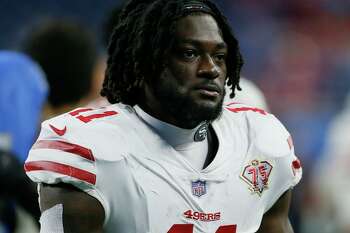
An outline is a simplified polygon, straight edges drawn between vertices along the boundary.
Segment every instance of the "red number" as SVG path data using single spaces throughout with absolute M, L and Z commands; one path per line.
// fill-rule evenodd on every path
M 193 231 L 193 224 L 174 224 L 170 229 L 168 232 L 169 233 L 192 233 Z
M 167 233 L 193 233 L 193 224 L 174 224 Z M 237 227 L 236 225 L 226 225 L 224 226 L 220 226 L 216 232 L 217 233 L 236 233 Z
M 258 108 L 245 107 L 242 107 L 238 108 L 226 108 L 232 112 L 237 113 L 237 112 L 246 111 L 250 111 L 257 112 L 263 115 L 267 115 L 266 111 L 263 110 Z
M 262 178 L 263 183 L 264 182 L 268 180 L 268 175 L 266 171 L 268 169 L 264 166 L 266 165 L 259 165 L 258 170 L 259 168 L 259 172 Z
M 217 233 L 236 233 L 237 227 L 236 225 L 226 225 L 224 226 L 220 226 L 216 232 Z
M 186 217 L 187 218 L 192 218 L 193 214 L 192 216 L 192 211 L 190 210 L 188 210 L 184 212 L 184 214 Z
M 90 108 L 80 108 L 82 109 L 78 109 L 74 111 L 69 112 L 70 115 L 72 116 L 76 116 L 83 112 L 89 111 L 94 109 Z
M 94 110 L 90 108 L 82 108 L 84 109 L 79 109 L 71 112 L 69 113 L 71 116 L 75 116 L 78 119 L 84 122 L 85 123 L 87 123 L 94 119 L 101 118 L 108 116 L 110 116 L 118 114 L 118 112 L 114 111 L 106 111 L 102 113 L 97 114 L 93 114 L 85 116 L 81 115 L 80 114 L 87 111 Z
M 248 169 L 248 174 L 251 174 L 252 176 L 252 181 L 254 185 L 254 187 L 257 183 L 257 172 L 256 167 L 251 167 L 249 168 Z

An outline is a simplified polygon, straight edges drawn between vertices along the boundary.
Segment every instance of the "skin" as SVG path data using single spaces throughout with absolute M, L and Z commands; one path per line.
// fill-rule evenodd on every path
M 204 120 L 213 120 L 220 114 L 222 107 L 222 103 L 225 93 L 224 88 L 227 71 L 226 64 L 227 50 L 227 46 L 222 37 L 220 30 L 212 16 L 204 14 L 192 15 L 181 18 L 177 23 L 175 29 L 175 44 L 169 54 L 167 54 L 164 69 L 156 83 L 145 83 L 145 102 L 140 104 L 143 109 L 159 119 L 182 128 L 194 128 Z
M 292 196 L 292 192 L 293 191 L 289 190 L 285 192 L 271 208 L 271 209 L 264 214 L 260 228 L 257 232 L 258 233 L 292 233 L 294 232 L 289 220 L 288 215 Z
M 205 14 L 182 17 L 176 24 L 176 44 L 167 57 L 165 67 L 156 85 L 145 83 L 144 89 L 145 97 L 145 102 L 139 104 L 145 111 L 159 119 L 182 128 L 192 128 L 202 121 L 209 119 L 204 117 L 211 117 L 215 119 L 221 111 L 223 98 L 225 94 L 224 87 L 226 76 L 226 64 L 227 48 L 220 31 L 213 17 Z M 41 212 L 58 204 L 63 204 L 63 220 L 65 233 L 103 233 L 104 210 L 98 200 L 79 190 L 68 185 L 42 185 L 40 192 L 40 198 Z M 289 222 L 288 215 L 291 197 L 291 191 L 287 191 L 264 216 L 258 233 L 293 233 Z M 193 114 L 186 115 L 185 119 L 177 115 L 175 111 L 179 111 L 178 106 L 169 105 L 168 101 L 174 99 L 180 106 L 186 110 L 196 114 L 200 113 L 201 117 L 197 118 Z M 172 92 L 170 96 L 165 93 L 160 93 L 159 89 Z
M 63 217 L 64 233 L 103 233 L 104 210 L 102 206 L 98 200 L 91 196 L 85 193 L 70 185 L 66 184 L 48 185 L 44 184 L 40 184 L 40 188 L 39 197 L 41 211 L 42 213 L 46 210 L 49 209 L 58 204 L 63 204 Z

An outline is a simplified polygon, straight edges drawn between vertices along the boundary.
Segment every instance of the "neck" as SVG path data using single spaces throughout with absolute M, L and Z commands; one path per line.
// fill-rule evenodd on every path
M 162 121 L 147 113 L 139 106 L 137 104 L 134 108 L 138 116 L 149 125 L 164 139 L 172 146 L 175 148 L 182 148 L 187 146 L 193 143 L 200 142 L 205 142 L 207 125 L 205 122 L 192 129 L 187 129 L 178 127 L 172 124 Z M 198 131 L 202 133 L 200 136 Z
M 159 120 L 167 123 L 181 128 L 185 128 L 181 123 L 177 122 L 175 118 L 165 112 L 165 111 L 155 104 L 153 104 L 151 108 L 147 103 L 141 103 L 143 104 L 139 104 L 139 107 L 145 112 L 151 116 Z
M 159 120 L 178 127 L 185 129 L 192 129 L 199 125 L 202 121 L 197 121 L 193 122 L 189 120 L 183 121 L 185 120 L 179 119 L 173 114 L 169 109 L 158 101 L 154 95 L 150 94 L 154 92 L 155 91 L 149 89 L 152 88 L 147 85 L 145 85 L 144 97 L 143 98 L 144 101 L 139 101 L 138 107 L 139 106 L 144 111 L 148 114 L 158 119 Z

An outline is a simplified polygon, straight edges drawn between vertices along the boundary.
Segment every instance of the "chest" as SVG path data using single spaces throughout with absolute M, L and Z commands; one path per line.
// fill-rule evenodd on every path
M 136 228 L 135 232 L 147 232 L 158 233 L 169 232 L 174 233 L 178 232 L 185 233 L 214 233 L 253 232 L 258 229 L 264 210 L 265 203 L 264 198 L 251 192 L 250 187 L 242 177 L 242 172 L 244 168 L 244 161 L 237 158 L 244 158 L 246 155 L 236 156 L 230 154 L 220 154 L 205 170 L 197 171 L 190 166 L 187 162 L 179 158 L 167 159 L 155 159 L 131 155 L 126 158 L 122 166 L 113 168 L 114 175 L 111 175 L 112 171 L 108 172 L 109 177 L 124 177 L 117 180 L 113 178 L 110 183 L 118 183 L 106 193 L 111 206 L 111 224 L 121 229 L 126 229 L 132 225 Z
M 106 195 L 110 205 L 111 213 L 107 227 L 122 232 L 133 232 L 172 233 L 252 233 L 258 229 L 265 209 L 265 198 L 251 192 L 250 186 L 242 177 L 247 162 L 250 156 L 248 141 L 237 130 L 228 136 L 224 133 L 218 134 L 219 142 L 218 150 L 214 159 L 204 170 L 195 169 L 188 160 L 175 151 L 165 142 L 151 134 L 147 137 L 135 137 L 135 143 L 139 147 L 133 147 L 125 156 L 124 161 L 116 166 L 111 165 L 109 169 L 103 169 L 106 179 L 115 184 L 115 188 L 108 188 Z M 256 174 L 245 174 L 249 176 L 256 177 Z

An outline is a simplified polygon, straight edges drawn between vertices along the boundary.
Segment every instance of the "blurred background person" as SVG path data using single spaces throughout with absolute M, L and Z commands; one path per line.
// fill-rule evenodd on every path
M 37 136 L 37 131 L 40 124 L 42 108 L 46 101 L 48 89 L 44 74 L 39 66 L 35 62 L 25 55 L 16 52 L 6 51 L 0 51 L 0 120 L 0 148 L 13 152 L 21 163 L 25 161 L 28 152 Z
M 121 12 L 122 6 L 125 2 L 124 0 L 120 0 L 120 4 L 109 9 L 102 21 L 100 27 L 101 31 L 99 38 L 102 46 L 100 50 L 99 56 L 95 65 L 93 74 L 91 92 L 90 90 L 89 98 L 91 101 L 87 105 L 88 107 L 92 107 L 96 108 L 105 106 L 110 104 L 109 103 L 106 98 L 102 97 L 100 93 L 105 76 L 105 71 L 107 66 L 106 61 L 107 63 L 107 49 L 109 42 L 109 40 L 113 33 L 114 27 L 117 23 L 119 19 L 119 16 Z
M 26 233 L 37 232 L 40 213 L 37 203 L 37 197 L 36 188 L 26 176 L 23 170 L 23 163 L 26 158 L 30 148 L 37 136 L 43 108 L 48 92 L 48 86 L 46 82 L 44 74 L 38 65 L 28 57 L 20 53 L 7 51 L 0 51 L 0 188 L 0 233 Z
M 333 120 L 328 131 L 325 149 L 320 161 L 315 167 L 313 175 L 313 189 L 315 193 L 314 206 L 315 211 L 312 212 L 311 216 L 307 216 L 312 220 L 318 220 L 320 228 L 319 233 L 329 233 L 333 232 L 346 233 L 350 233 L 350 178 L 350 168 L 349 170 L 350 161 L 350 93 L 349 93 L 343 109 Z
M 96 96 L 90 96 L 92 87 L 92 83 L 95 67 L 97 62 L 98 54 L 97 44 L 91 32 L 81 25 L 73 21 L 67 20 L 50 20 L 39 25 L 34 25 L 26 36 L 23 42 L 23 51 L 29 55 L 40 65 L 44 72 L 50 87 L 48 102 L 44 109 L 44 118 L 46 119 L 71 110 L 79 106 L 85 105 Z

